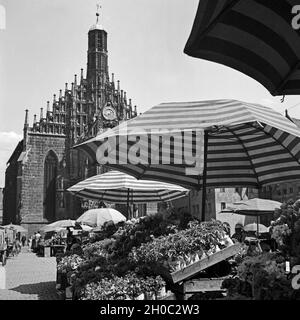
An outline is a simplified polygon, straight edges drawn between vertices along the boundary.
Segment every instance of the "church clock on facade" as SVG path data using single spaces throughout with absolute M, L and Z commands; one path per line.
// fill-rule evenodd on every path
M 120 87 L 120 81 L 115 81 L 113 73 L 109 77 L 108 68 L 107 33 L 99 21 L 99 13 L 97 13 L 97 22 L 90 27 L 88 34 L 87 69 L 86 77 L 82 68 L 79 78 L 76 74 L 71 84 L 66 83 L 64 91 L 60 90 L 58 96 L 54 94 L 52 103 L 48 102 L 44 113 L 44 107 L 40 108 L 40 117 L 34 114 L 32 126 L 28 122 L 28 110 L 26 110 L 23 139 L 19 143 L 8 162 L 4 193 L 3 224 L 14 223 L 20 218 L 22 225 L 28 229 L 30 234 L 49 222 L 61 219 L 75 219 L 82 213 L 83 209 L 80 200 L 65 190 L 70 186 L 84 179 L 106 170 L 87 158 L 85 153 L 72 147 L 81 142 L 94 137 L 101 132 L 137 115 L 137 108 L 132 106 L 131 98 L 127 100 L 126 93 Z

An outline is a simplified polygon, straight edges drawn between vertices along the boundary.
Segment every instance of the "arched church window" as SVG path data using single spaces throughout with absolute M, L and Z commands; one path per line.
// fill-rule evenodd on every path
M 44 168 L 44 199 L 43 203 L 44 209 L 44 218 L 50 221 L 54 221 L 56 213 L 56 180 L 57 174 L 58 160 L 56 154 L 51 150 L 47 155 L 45 159 Z

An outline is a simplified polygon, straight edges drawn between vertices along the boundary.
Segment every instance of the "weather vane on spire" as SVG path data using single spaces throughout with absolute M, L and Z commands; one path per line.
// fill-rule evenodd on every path
M 96 14 L 97 18 L 97 25 L 99 20 L 99 14 L 100 16 L 99 11 L 102 7 L 98 2 L 97 6 L 97 10 Z

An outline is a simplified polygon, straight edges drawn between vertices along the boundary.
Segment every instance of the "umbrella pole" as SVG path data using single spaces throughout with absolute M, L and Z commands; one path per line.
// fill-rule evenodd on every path
M 257 241 L 259 237 L 259 217 L 257 214 Z
M 205 217 L 206 201 L 206 187 L 207 169 L 207 160 L 208 142 L 208 132 L 206 129 L 204 132 L 204 165 L 203 170 L 202 189 L 202 208 L 201 217 L 201 221 L 205 221 Z
M 189 207 L 189 211 L 190 215 L 192 215 L 191 206 L 191 191 L 189 191 L 188 203 Z
M 129 197 L 130 195 L 129 194 L 130 192 L 128 187 L 127 192 L 127 219 L 129 219 Z

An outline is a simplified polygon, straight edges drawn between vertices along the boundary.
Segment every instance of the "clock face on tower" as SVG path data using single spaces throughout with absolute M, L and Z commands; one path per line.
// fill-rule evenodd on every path
M 114 107 L 109 103 L 103 108 L 103 109 L 102 113 L 104 118 L 109 121 L 112 121 L 116 119 L 117 117 L 117 115 Z

